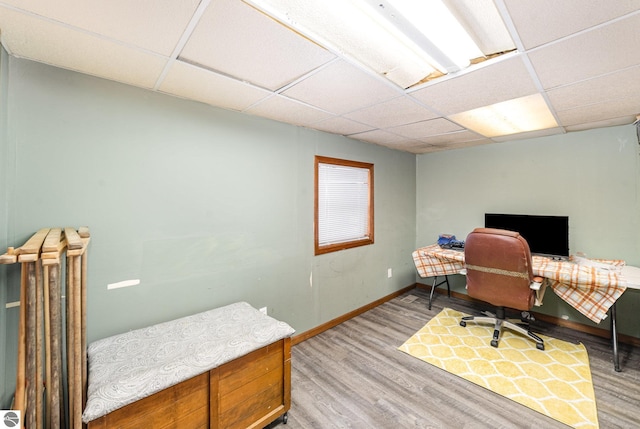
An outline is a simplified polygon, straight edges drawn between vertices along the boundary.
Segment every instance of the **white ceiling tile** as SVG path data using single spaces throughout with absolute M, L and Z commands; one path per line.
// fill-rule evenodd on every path
M 233 110 L 243 110 L 260 100 L 268 97 L 271 93 L 263 89 L 252 86 L 246 83 L 234 80 L 226 76 L 220 75 L 198 67 L 178 61 L 176 61 L 171 67 L 167 75 L 160 86 L 159 90 L 170 94 Z
M 268 17 L 240 0 L 214 0 L 207 9 L 181 53 L 180 58 L 186 61 L 204 65 L 209 68 L 272 90 L 278 89 L 295 80 L 334 58 L 333 54 Z
M 346 113 L 345 117 L 380 128 L 386 128 L 409 123 L 422 121 L 439 117 L 435 113 L 420 105 L 409 97 L 405 96 L 401 96 L 391 100 L 347 114 Z
M 403 140 L 405 141 L 391 142 L 379 145 L 381 145 L 391 149 L 399 150 L 411 153 L 417 153 L 414 148 L 419 147 L 420 142 L 411 140 Z
M 439 150 L 435 147 L 436 146 L 425 144 L 421 144 L 423 145 L 412 146 L 404 149 L 404 151 L 418 155 L 421 154 L 435 152 Z
M 640 98 L 640 66 L 636 66 L 631 68 L 599 77 L 554 89 L 547 92 L 549 99 L 555 110 L 566 110 L 585 105 L 604 102 L 629 97 L 636 97 Z
M 617 118 L 576 125 L 569 126 L 565 127 L 567 131 L 581 131 L 590 129 L 607 127 L 625 125 L 631 124 L 637 119 L 636 116 L 625 116 L 623 117 Z
M 388 131 L 408 138 L 417 139 L 421 139 L 425 137 L 433 136 L 463 130 L 463 128 L 456 124 L 444 118 L 433 119 L 399 126 L 386 129 Z
M 2 41 L 12 55 L 34 60 L 48 64 L 148 89 L 152 88 L 160 75 L 166 62 L 166 58 L 143 52 L 115 43 L 103 38 L 72 30 L 67 27 L 59 25 L 22 13 L 16 12 L 0 7 L 0 28 L 2 28 Z
M 415 144 L 419 142 L 417 142 L 406 138 L 392 133 L 387 132 L 383 130 L 375 129 L 377 130 L 373 130 L 361 133 L 355 134 L 348 136 L 355 139 L 364 141 L 383 145 L 396 144 L 404 143 L 410 140 L 410 143 Z
M 536 130 L 522 133 L 514 134 L 507 136 L 503 136 L 493 137 L 492 140 L 498 142 L 504 142 L 513 140 L 517 140 L 533 138 L 541 137 L 560 134 L 564 134 L 564 129 L 561 127 L 554 127 L 540 130 Z
M 431 83 L 421 89 L 411 92 L 411 96 L 429 106 L 433 106 L 440 113 L 445 116 L 504 101 L 517 98 L 535 93 L 537 89 L 519 54 L 506 59 L 497 59 L 488 61 L 467 72 L 454 77 Z
M 412 147 L 407 151 L 414 153 L 419 154 L 445 151 L 489 144 L 496 143 L 488 139 L 484 138 L 472 140 L 461 138 L 459 139 L 455 138 L 448 141 L 441 140 L 431 143 L 423 143 L 417 146 Z M 461 133 L 452 133 L 452 135 L 459 134 L 463 134 Z
M 274 95 L 245 110 L 245 112 L 250 114 L 264 117 L 287 123 L 305 126 L 309 126 L 314 123 L 318 122 L 331 116 L 331 114 L 322 111 L 287 98 L 282 96 Z
M 452 132 L 435 136 L 421 138 L 420 140 L 423 144 L 438 145 L 459 143 L 466 142 L 492 142 L 485 137 L 471 131 L 465 130 L 460 131 Z
M 592 104 L 568 110 L 556 112 L 562 125 L 566 127 L 582 124 L 592 123 L 624 117 L 630 117 L 629 112 L 635 112 L 640 115 L 640 99 L 636 97 L 608 101 L 603 103 Z
M 535 70 L 544 88 L 548 89 L 591 78 L 622 69 L 640 64 L 640 36 L 640 13 L 610 25 L 600 27 L 554 44 L 545 46 L 528 54 Z
M 476 140 L 456 142 L 443 143 L 431 144 L 426 144 L 413 148 L 409 151 L 418 154 L 431 153 L 459 149 L 489 144 L 495 143 L 490 140 L 484 139 L 482 140 Z
M 167 56 L 171 54 L 178 40 L 184 31 L 201 0 L 183 0 L 179 1 L 169 0 L 111 0 L 107 1 L 89 0 L 4 0 L 3 2 L 23 10 L 88 31 L 99 34 Z
M 399 93 L 388 85 L 344 61 L 335 61 L 283 92 L 283 94 L 333 113 L 339 115 L 376 104 L 397 97 Z
M 373 128 L 367 125 L 344 118 L 343 117 L 335 116 L 311 125 L 316 129 L 336 134 L 345 135 L 360 133 L 371 130 Z
M 525 48 L 529 49 L 569 35 L 627 14 L 640 8 L 640 0 L 621 1 L 583 0 L 504 0 L 510 15 L 517 29 L 520 38 Z

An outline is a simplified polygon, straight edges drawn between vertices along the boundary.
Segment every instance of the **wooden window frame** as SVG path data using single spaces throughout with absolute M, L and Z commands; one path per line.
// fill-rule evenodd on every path
M 374 238 L 374 164 L 321 156 L 315 156 L 315 163 L 314 203 L 314 245 L 315 255 L 319 255 L 342 250 L 373 244 Z M 336 243 L 320 245 L 319 240 L 319 168 L 320 164 L 330 164 L 363 169 L 367 169 L 369 173 L 368 216 L 368 224 L 367 237 L 363 239 L 358 239 Z

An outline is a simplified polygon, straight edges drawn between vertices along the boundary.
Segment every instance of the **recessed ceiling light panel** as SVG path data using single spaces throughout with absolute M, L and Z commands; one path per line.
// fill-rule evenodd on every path
M 558 126 L 555 118 L 549 109 L 542 95 L 538 94 L 527 96 L 502 102 L 448 116 L 451 120 L 486 137 L 495 137 L 513 134 L 556 127 Z

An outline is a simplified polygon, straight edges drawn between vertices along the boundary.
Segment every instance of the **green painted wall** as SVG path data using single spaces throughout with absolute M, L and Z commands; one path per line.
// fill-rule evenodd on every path
M 640 148 L 633 126 L 622 126 L 519 141 L 514 141 L 417 156 L 417 247 L 434 243 L 439 233 L 453 233 L 461 240 L 476 227 L 483 226 L 485 212 L 557 215 L 569 215 L 570 253 L 582 252 L 594 258 L 625 259 L 628 265 L 640 266 Z M 640 338 L 640 325 L 636 314 L 640 299 L 640 292 L 630 291 L 623 295 L 618 304 L 619 332 Z M 544 305 L 536 310 L 592 326 L 590 321 L 549 291 L 545 296 Z M 455 288 L 464 292 L 464 279 L 458 277 Z M 608 329 L 610 324 L 605 320 L 600 327 Z
M 27 61 L 9 57 L 7 75 L 9 134 L 2 142 L 2 152 L 15 153 L 15 164 L 0 187 L 7 216 L 2 218 L 1 248 L 21 245 L 38 228 L 52 226 L 89 226 L 92 238 L 89 250 L 88 299 L 88 337 L 92 340 L 242 300 L 258 308 L 267 306 L 269 314 L 290 324 L 301 333 L 416 282 L 411 255 L 415 245 L 415 156 L 374 145 L 191 102 Z M 375 167 L 375 245 L 315 257 L 313 253 L 313 174 L 315 154 L 373 163 Z M 0 268 L 9 283 L 5 302 L 18 301 L 18 276 L 6 266 Z M 141 279 L 138 286 L 107 291 L 107 284 L 132 279 Z M 8 337 L 6 361 L 14 359 L 16 339 Z M 10 309 L 9 319 L 17 317 L 17 309 Z M 393 268 L 393 278 L 387 278 L 387 268 Z
M 4 48 L 0 45 L 0 245 L 7 242 L 8 226 L 5 221 L 8 213 L 8 189 L 6 185 L 11 164 L 8 147 L 7 107 L 8 71 L 8 56 Z M 15 322 L 8 317 L 6 306 L 8 291 L 7 280 L 9 268 L 0 269 L 0 351 L 8 350 L 7 344 L 10 333 L 14 335 L 17 328 Z M 8 381 L 15 373 L 15 354 L 0 353 L 0 357 L 4 355 L 0 363 L 0 409 L 8 409 L 11 395 L 13 390 L 7 387 L 13 383 Z M 0 253 L 4 253 L 4 249 L 0 248 Z
M 487 211 L 570 215 L 570 249 L 596 257 L 621 258 L 640 266 L 640 163 L 634 127 L 616 127 L 416 156 L 336 136 L 191 102 L 7 56 L 3 50 L 0 57 L 0 249 L 20 245 L 37 229 L 47 226 L 90 226 L 92 236 L 89 254 L 88 334 L 92 340 L 241 300 L 269 309 L 270 314 L 291 324 L 301 333 L 422 279 L 417 278 L 410 253 L 417 247 L 434 242 L 440 232 L 454 233 L 461 239 L 476 226 L 480 226 Z M 376 241 L 375 245 L 313 257 L 313 159 L 316 154 L 375 163 Z M 19 270 L 14 266 L 0 266 L 0 344 L 2 348 L 0 406 L 7 408 L 14 386 L 17 307 L 6 309 L 6 304 L 19 300 Z M 625 293 L 619 304 L 620 332 L 640 338 L 640 327 L 633 313 L 640 300 L 640 293 Z M 590 323 L 549 292 L 540 311 L 586 323 Z M 140 278 L 141 285 L 108 291 L 106 284 Z M 464 291 L 463 279 L 456 279 L 456 289 Z M 387 268 L 393 268 L 393 278 L 387 279 Z

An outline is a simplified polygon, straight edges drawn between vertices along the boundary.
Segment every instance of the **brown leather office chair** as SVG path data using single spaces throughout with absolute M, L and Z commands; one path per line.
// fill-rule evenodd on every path
M 495 327 L 491 345 L 497 348 L 502 328 L 505 327 L 534 339 L 538 349 L 544 350 L 544 343 L 542 339 L 530 331 L 527 320 L 516 321 L 505 318 L 505 308 L 511 308 L 523 312 L 531 309 L 535 301 L 535 290 L 531 289 L 532 282 L 542 282 L 540 277 L 535 278 L 532 271 L 531 253 L 527 242 L 519 233 L 505 230 L 486 228 L 477 228 L 467 236 L 465 243 L 465 255 L 467 290 L 470 297 L 484 301 L 496 306 L 496 314 L 487 313 L 485 317 L 468 316 L 461 319 L 460 325 L 464 327 L 469 321 L 493 323 Z

